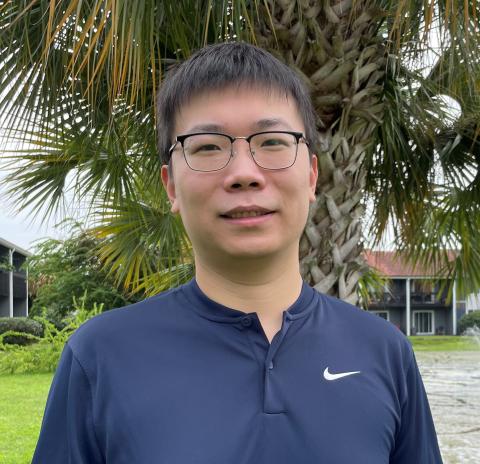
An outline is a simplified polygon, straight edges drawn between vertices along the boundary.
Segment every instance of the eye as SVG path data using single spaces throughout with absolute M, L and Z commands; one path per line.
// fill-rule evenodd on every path
M 216 155 L 228 151 L 231 142 L 228 137 L 217 134 L 198 134 L 190 136 L 185 140 L 184 147 L 185 151 L 190 155 L 194 155 L 198 156 L 205 155 Z
M 267 138 L 269 139 L 265 139 L 262 143 L 262 146 L 272 146 L 281 145 L 285 146 L 287 144 L 286 141 L 279 138 Z
M 212 144 L 205 144 L 199 146 L 193 147 L 192 152 L 194 154 L 199 152 L 203 152 L 221 150 L 221 149 L 218 145 Z
M 273 135 L 267 135 L 258 139 L 256 142 L 258 142 L 258 148 L 263 149 L 269 150 L 267 149 L 276 150 L 285 148 L 291 146 L 293 142 L 288 135 L 282 134 L 277 134 Z

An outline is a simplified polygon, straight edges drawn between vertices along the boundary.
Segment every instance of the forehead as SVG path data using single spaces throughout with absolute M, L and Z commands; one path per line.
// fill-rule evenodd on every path
M 239 85 L 218 89 L 208 90 L 193 96 L 183 103 L 175 115 L 174 134 L 198 131 L 209 131 L 216 132 L 235 129 L 259 131 L 277 127 L 286 130 L 304 131 L 304 124 L 299 112 L 297 103 L 293 96 L 277 88 L 255 85 Z

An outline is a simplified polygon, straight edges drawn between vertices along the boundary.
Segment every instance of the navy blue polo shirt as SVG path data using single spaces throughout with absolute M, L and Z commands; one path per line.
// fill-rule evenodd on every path
M 49 394 L 33 464 L 136 464 L 388 464 L 438 464 L 442 462 L 426 394 L 410 343 L 398 329 L 386 321 L 339 300 L 320 294 L 305 283 L 297 301 L 283 313 L 282 327 L 269 344 L 256 312 L 247 313 L 220 305 L 208 298 L 194 281 L 131 306 L 106 312 L 88 321 L 71 336 L 65 347 Z

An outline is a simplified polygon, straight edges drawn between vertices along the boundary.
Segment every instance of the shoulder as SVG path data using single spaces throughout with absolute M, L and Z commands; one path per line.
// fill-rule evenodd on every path
M 378 331 L 396 334 L 401 333 L 394 325 L 382 318 L 376 315 L 358 307 L 337 298 L 317 292 L 319 297 L 321 308 L 325 317 L 332 323 L 339 324 L 344 324 L 350 326 L 353 324 L 358 324 L 356 329 L 361 330 L 374 331 Z
M 110 310 L 93 317 L 80 326 L 69 338 L 68 343 L 74 354 L 78 356 L 91 350 L 110 349 L 117 343 L 124 342 L 140 336 L 153 326 L 159 326 L 174 315 L 178 306 L 175 296 L 179 288 L 175 288 L 133 304 L 123 307 Z
M 410 341 L 397 327 L 390 322 L 374 314 L 334 297 L 319 293 L 319 311 L 321 315 L 321 321 L 332 335 L 341 339 L 347 344 L 358 348 L 359 352 L 370 351 L 393 356 L 408 368 L 413 358 L 413 350 Z

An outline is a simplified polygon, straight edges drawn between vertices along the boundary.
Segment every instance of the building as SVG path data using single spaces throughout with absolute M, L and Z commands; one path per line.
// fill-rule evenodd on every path
M 456 283 L 453 284 L 451 301 L 447 301 L 448 284 L 439 295 L 442 281 L 437 274 L 431 269 L 420 266 L 413 266 L 397 256 L 396 252 L 366 250 L 365 255 L 366 260 L 370 267 L 374 268 L 384 277 L 388 278 L 388 285 L 382 295 L 371 301 L 368 310 L 390 321 L 407 335 L 457 335 L 457 321 L 466 313 L 466 301 L 457 294 Z M 453 251 L 449 259 L 454 259 Z
M 480 292 L 475 294 L 471 294 L 467 297 L 466 304 L 466 312 L 468 313 L 474 311 L 480 311 Z
M 1 238 L 0 239 L 0 317 L 24 317 L 28 316 L 28 270 L 21 268 L 27 258 L 31 253 Z

